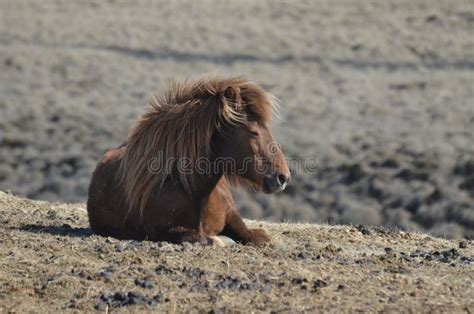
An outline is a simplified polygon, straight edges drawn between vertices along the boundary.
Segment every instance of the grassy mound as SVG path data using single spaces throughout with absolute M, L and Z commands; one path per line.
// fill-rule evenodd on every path
M 272 311 L 331 311 L 338 312 L 362 310 L 468 312 L 474 307 L 474 244 L 467 240 L 455 242 L 424 235 L 378 228 L 305 224 L 277 224 L 249 221 L 250 225 L 263 225 L 273 236 L 272 244 L 261 248 L 239 245 L 222 249 L 187 244 L 177 246 L 166 243 L 123 241 L 93 235 L 88 227 L 87 213 L 83 204 L 55 204 L 18 198 L 0 191 L 0 311 L 33 311 L 44 312 L 68 309 L 83 311 L 99 310 L 162 311 Z

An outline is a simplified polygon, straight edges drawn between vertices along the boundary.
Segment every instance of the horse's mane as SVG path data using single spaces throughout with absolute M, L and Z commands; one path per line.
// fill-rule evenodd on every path
M 166 179 L 171 175 L 176 176 L 183 187 L 187 192 L 192 194 L 198 188 L 195 174 L 176 170 L 176 164 L 164 162 L 186 158 L 193 166 L 198 158 L 211 158 L 211 137 L 216 132 L 222 132 L 226 125 L 246 123 L 248 113 L 267 125 L 276 106 L 273 97 L 256 84 L 246 79 L 236 78 L 223 79 L 215 76 L 206 76 L 194 80 L 176 81 L 171 81 L 166 92 L 155 95 L 149 103 L 147 110 L 138 120 L 129 132 L 123 157 L 118 174 L 125 193 L 125 197 L 129 213 L 133 210 L 139 210 L 141 216 L 142 212 L 153 193 L 158 191 Z M 234 184 L 240 180 L 231 177 Z M 149 168 L 154 162 L 156 167 Z

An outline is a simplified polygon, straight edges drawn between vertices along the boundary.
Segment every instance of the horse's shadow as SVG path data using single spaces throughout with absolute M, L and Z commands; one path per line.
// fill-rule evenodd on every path
M 64 224 L 60 226 L 48 225 L 31 224 L 27 224 L 22 226 L 18 227 L 18 230 L 39 234 L 45 233 L 53 235 L 84 238 L 93 235 L 92 229 L 88 228 L 78 228 L 72 227 L 68 224 Z

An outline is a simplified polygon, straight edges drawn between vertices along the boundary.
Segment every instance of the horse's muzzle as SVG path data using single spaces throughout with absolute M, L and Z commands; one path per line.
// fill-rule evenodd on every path
M 263 191 L 268 194 L 281 192 L 285 189 L 288 183 L 290 178 L 287 176 L 281 173 L 278 172 L 272 175 L 266 176 L 265 175 L 263 182 Z

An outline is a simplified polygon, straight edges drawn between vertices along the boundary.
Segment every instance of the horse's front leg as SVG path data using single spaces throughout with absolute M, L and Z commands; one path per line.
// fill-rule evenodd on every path
M 270 236 L 266 230 L 262 229 L 251 229 L 247 227 L 240 216 L 235 209 L 229 209 L 226 216 L 225 226 L 223 230 L 220 234 L 231 238 L 237 241 L 241 242 L 245 244 L 251 244 L 259 246 L 264 244 L 270 241 Z

